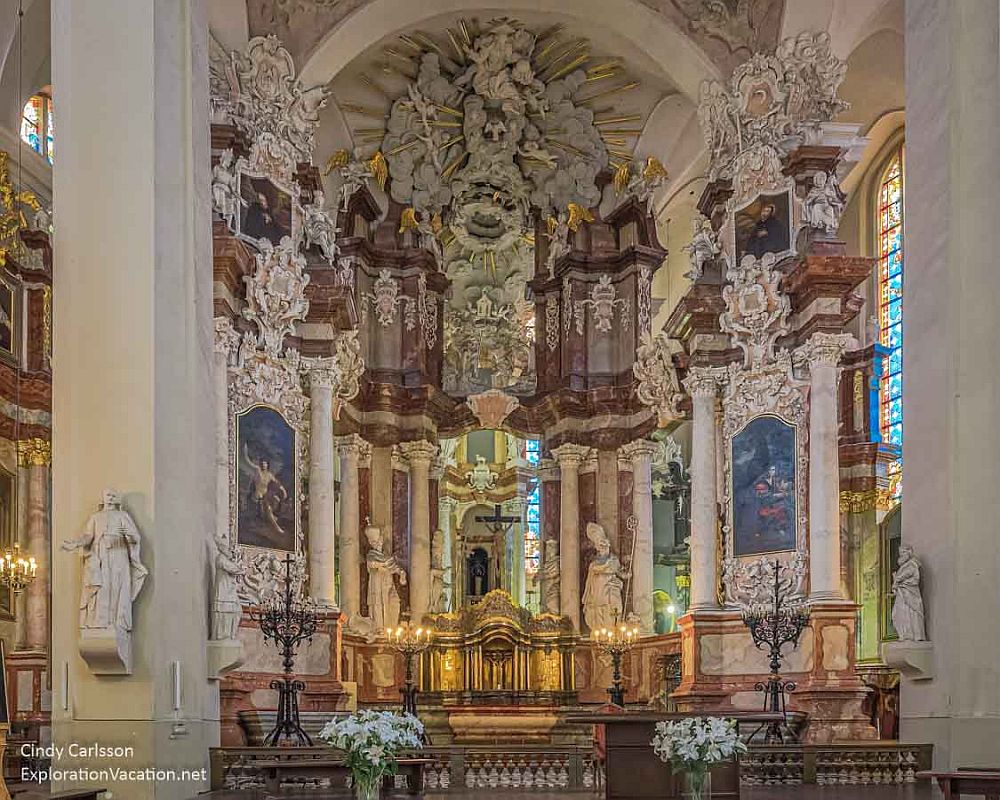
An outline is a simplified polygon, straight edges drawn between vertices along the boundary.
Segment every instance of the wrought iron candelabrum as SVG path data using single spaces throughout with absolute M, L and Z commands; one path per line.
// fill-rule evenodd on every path
M 405 673 L 404 688 L 400 690 L 403 698 L 402 711 L 417 716 L 416 698 L 418 691 L 415 684 L 413 664 L 416 657 L 427 649 L 431 645 L 432 632 L 430 628 L 412 626 L 408 619 L 404 619 L 401 624 L 394 629 L 389 627 L 386 632 L 389 645 L 404 656 L 405 664 Z
M 781 681 L 782 647 L 789 645 L 797 647 L 799 639 L 809 620 L 809 610 L 799 602 L 791 603 L 786 595 L 782 593 L 779 576 L 781 563 L 776 559 L 773 566 L 774 576 L 773 592 L 769 607 L 758 605 L 752 606 L 743 613 L 743 622 L 748 627 L 755 645 L 759 649 L 769 648 L 770 674 L 767 681 L 755 683 L 755 690 L 764 693 L 764 711 L 783 715 L 783 722 L 773 721 L 760 726 L 765 729 L 764 744 L 783 743 L 788 729 L 785 704 L 785 693 L 795 690 L 796 684 L 791 681 Z M 762 729 L 758 728 L 754 735 Z
M 638 628 L 623 623 L 614 625 L 610 628 L 602 628 L 592 632 L 592 639 L 600 649 L 611 656 L 612 662 L 612 685 L 607 691 L 613 704 L 624 707 L 625 689 L 622 684 L 622 674 L 621 669 L 622 657 L 632 649 L 638 640 L 639 636 Z
M 297 598 L 295 594 L 295 583 L 292 572 L 295 561 L 289 554 L 283 561 L 285 568 L 284 585 L 282 591 L 277 592 L 261 607 L 251 612 L 251 617 L 258 623 L 265 642 L 272 642 L 279 650 L 282 657 L 284 676 L 269 683 L 278 693 L 277 723 L 264 740 L 264 746 L 276 746 L 286 739 L 301 745 L 312 745 L 312 740 L 301 727 L 297 694 L 305 689 L 305 682 L 293 677 L 295 656 L 301 642 L 310 642 L 317 629 L 318 619 L 316 612 L 310 601 Z

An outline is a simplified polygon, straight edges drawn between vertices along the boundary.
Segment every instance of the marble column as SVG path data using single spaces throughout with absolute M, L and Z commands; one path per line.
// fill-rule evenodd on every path
M 571 620 L 575 632 L 580 630 L 581 602 L 580 573 L 579 471 L 582 461 L 592 452 L 590 447 L 568 443 L 552 450 L 552 454 L 559 464 L 560 470 L 560 538 L 559 551 L 560 573 L 560 612 Z
M 132 764 L 178 771 L 175 781 L 128 781 L 126 775 L 100 784 L 112 794 L 132 800 L 184 800 L 209 788 L 197 770 L 208 765 L 208 748 L 219 743 L 218 682 L 212 680 L 208 652 L 210 550 L 205 541 L 216 529 L 215 421 L 209 111 L 208 7 L 203 3 L 168 0 L 63 0 L 51 4 L 52 82 L 60 109 L 58 169 L 53 170 L 54 217 L 53 270 L 60 282 L 54 296 L 53 360 L 59 389 L 53 393 L 53 541 L 51 571 L 52 665 L 52 742 L 63 755 L 54 758 L 53 792 L 80 787 L 79 761 L 64 750 L 70 742 L 118 742 L 133 747 Z M 61 550 L 62 541 L 78 536 L 108 486 L 118 489 L 139 530 L 142 560 L 150 572 L 133 606 L 131 675 L 95 675 L 80 656 L 79 602 L 82 572 L 80 554 Z M 107 136 L 108 119 L 115 119 L 128 135 Z M 176 674 L 181 685 L 179 709 L 169 688 Z
M 820 601 L 839 601 L 845 599 L 842 586 L 839 495 L 840 477 L 839 467 L 838 362 L 853 339 L 849 334 L 820 333 L 816 333 L 799 349 L 799 354 L 808 361 L 810 374 L 809 433 L 809 527 L 810 599 Z
M 335 370 L 331 360 L 323 359 L 312 363 L 309 370 L 310 392 L 310 429 L 309 514 L 308 542 L 309 552 L 309 583 L 311 596 L 320 606 L 329 608 L 337 606 L 335 558 L 336 549 L 334 475 L 335 448 L 333 431 Z
M 340 460 L 340 516 L 339 561 L 340 591 L 339 606 L 349 628 L 352 623 L 352 618 L 360 616 L 361 604 L 360 590 L 361 582 L 361 527 L 359 493 L 360 488 L 359 469 L 362 448 L 367 444 L 357 434 L 336 438 L 336 445 Z
M 718 504 L 716 472 L 716 416 L 715 409 L 718 379 L 714 369 L 697 367 L 690 369 L 683 386 L 691 397 L 693 408 L 691 471 L 691 533 L 690 537 L 691 581 L 689 611 L 718 610 L 717 539 Z
M 632 566 L 632 610 L 639 616 L 641 634 L 651 635 L 654 631 L 653 593 L 654 589 L 652 475 L 651 471 L 652 460 L 658 449 L 657 443 L 647 440 L 636 440 L 622 447 L 619 453 L 631 462 L 633 474 L 632 513 L 637 522 L 635 545 Z
M 35 580 L 25 589 L 25 649 L 32 651 L 47 651 L 49 640 L 49 594 L 50 590 L 49 571 L 49 466 L 51 462 L 51 447 L 48 441 L 41 439 L 30 439 L 19 443 L 20 466 L 27 471 L 26 524 L 26 555 L 34 557 L 38 566 Z
M 407 458 L 410 468 L 410 612 L 412 621 L 417 624 L 429 609 L 430 581 L 430 499 L 429 484 L 431 464 L 438 451 L 437 446 L 427 441 L 418 440 L 401 444 L 400 449 Z
M 229 385 L 229 366 L 234 350 L 238 345 L 239 336 L 228 318 L 215 318 L 215 329 L 213 371 L 214 387 L 215 441 L 216 507 L 215 538 L 229 539 L 231 525 L 230 518 L 231 511 L 230 498 L 230 440 L 229 421 L 230 417 L 228 389 Z
M 1000 339 L 1000 288 L 994 254 L 1000 251 L 1000 160 L 996 156 L 996 139 L 1000 124 L 1000 4 L 995 0 L 964 0 L 948 3 L 908 0 L 905 5 L 906 86 L 905 242 L 903 391 L 904 399 L 902 538 L 921 558 L 927 632 L 931 642 L 922 655 L 930 671 L 920 680 L 902 679 L 900 737 L 907 742 L 932 742 L 935 769 L 996 764 L 1000 725 L 1000 624 L 998 592 L 1000 577 L 996 527 L 1000 478 L 1000 427 L 995 423 L 1000 376 L 996 342 Z
M 524 521 L 525 504 L 522 498 L 513 498 L 504 502 L 502 508 L 503 515 L 517 517 L 518 521 L 513 524 L 510 531 L 511 567 L 509 581 L 509 590 L 515 601 L 521 605 L 525 605 L 525 562 L 524 558 L 525 550 Z
M 457 499 L 446 496 L 440 496 L 438 502 L 438 526 L 444 538 L 443 545 L 443 566 L 445 570 L 445 611 L 454 611 L 458 607 L 457 596 L 458 589 L 456 582 L 458 576 L 455 567 L 455 535 L 453 527 L 453 515 L 457 505 Z

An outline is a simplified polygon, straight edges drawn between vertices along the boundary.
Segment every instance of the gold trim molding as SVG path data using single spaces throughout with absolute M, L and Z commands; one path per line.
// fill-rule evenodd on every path
M 47 466 L 51 464 L 51 443 L 47 440 L 39 438 L 23 439 L 18 442 L 18 462 L 20 466 Z
M 841 491 L 839 498 L 840 513 L 853 513 L 855 514 L 875 510 L 878 498 L 878 492 L 875 488 L 863 491 Z

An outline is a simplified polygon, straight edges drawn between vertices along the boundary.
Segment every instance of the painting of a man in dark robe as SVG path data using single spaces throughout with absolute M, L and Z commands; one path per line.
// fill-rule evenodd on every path
M 790 233 L 788 199 L 787 193 L 779 195 L 763 195 L 736 214 L 737 263 L 746 255 L 753 255 L 759 259 L 768 252 L 778 255 L 788 250 L 790 246 Z
M 732 439 L 732 469 L 734 516 L 734 555 L 739 556 L 767 552 L 794 549 L 796 540 L 795 453 L 795 429 L 773 415 L 755 418 Z
M 245 175 L 241 175 L 240 193 L 240 235 L 252 240 L 267 239 L 276 247 L 284 236 L 291 236 L 291 196 L 277 188 L 270 180 Z

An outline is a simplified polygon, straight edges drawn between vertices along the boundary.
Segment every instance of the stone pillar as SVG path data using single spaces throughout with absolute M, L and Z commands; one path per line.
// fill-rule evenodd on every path
M 816 601 L 839 601 L 845 599 L 842 587 L 839 496 L 840 476 L 839 463 L 838 372 L 837 364 L 853 338 L 847 334 L 820 333 L 814 334 L 798 352 L 809 363 L 810 377 L 809 438 L 809 527 L 810 599 Z
M 312 365 L 309 371 L 310 387 L 310 446 L 308 547 L 309 551 L 309 583 L 311 596 L 322 607 L 330 608 L 337 606 L 335 561 L 336 545 L 334 481 L 334 438 L 333 433 L 335 372 L 331 364 L 323 360 Z M 355 463 L 355 486 L 357 473 Z
M 635 547 L 632 564 L 632 609 L 639 616 L 641 633 L 651 635 L 654 631 L 653 593 L 654 589 L 652 476 L 651 471 L 652 459 L 658 449 L 656 443 L 648 440 L 636 440 L 621 448 L 620 453 L 631 462 L 633 473 L 632 512 L 637 522 Z
M 718 378 L 712 368 L 692 368 L 684 382 L 685 388 L 692 398 L 693 410 L 691 473 L 691 534 L 690 538 L 691 570 L 690 611 L 714 610 L 718 608 L 717 539 L 718 502 L 716 472 L 716 419 L 715 408 Z
M 410 468 L 410 612 L 412 621 L 417 624 L 429 609 L 430 579 L 430 499 L 429 490 L 430 466 L 438 450 L 437 446 L 427 441 L 418 440 L 401 444 L 400 448 L 407 458 Z
M 59 163 L 53 174 L 54 215 L 59 218 L 52 247 L 60 290 L 54 293 L 53 363 L 57 365 L 53 403 L 53 503 L 52 594 L 52 739 L 57 748 L 84 742 L 127 744 L 135 750 L 131 765 L 178 771 L 175 781 L 101 781 L 101 787 L 130 800 L 183 800 L 209 788 L 191 772 L 208 766 L 208 748 L 219 743 L 218 688 L 208 677 L 208 542 L 216 526 L 216 486 L 213 459 L 205 450 L 215 440 L 207 3 L 170 0 L 94 0 L 83 4 L 62 0 L 51 6 L 52 81 L 61 113 Z M 59 549 L 65 539 L 78 537 L 106 487 L 118 488 L 140 531 L 142 558 L 150 573 L 133 606 L 133 673 L 110 678 L 93 674 L 79 654 L 80 555 Z M 55 769 L 107 768 L 116 762 L 66 755 L 52 759 Z M 57 792 L 81 785 L 67 773 L 50 787 Z M 128 135 L 107 136 L 108 119 L 116 119 Z M 179 709 L 170 690 L 176 673 L 181 687 Z
M 580 578 L 579 466 L 590 453 L 590 447 L 567 443 L 551 451 L 553 456 L 558 461 L 560 469 L 560 540 L 559 551 L 560 573 L 560 609 L 562 614 L 570 619 L 576 632 L 580 630 L 581 603 Z
M 525 505 L 523 499 L 519 498 L 513 498 L 504 502 L 502 508 L 503 515 L 517 517 L 518 521 L 513 524 L 511 530 L 511 549 L 510 592 L 516 602 L 521 605 L 525 605 L 525 582 L 526 578 L 524 557 L 525 551 L 524 519 Z
M 366 445 L 358 435 L 349 435 L 337 439 L 336 443 L 340 459 L 340 528 L 339 557 L 340 591 L 339 605 L 349 628 L 353 619 L 360 614 L 361 606 L 360 588 L 361 584 L 361 537 L 359 464 L 362 446 Z
M 48 441 L 41 439 L 30 439 L 19 443 L 20 466 L 27 471 L 26 524 L 26 555 L 34 557 L 38 566 L 35 580 L 25 589 L 25 649 L 32 651 L 47 651 L 49 642 L 49 548 L 48 544 L 50 527 L 49 510 L 49 466 L 51 462 L 51 447 Z
M 229 538 L 231 524 L 230 519 L 231 510 L 230 499 L 229 400 L 228 394 L 229 378 L 229 364 L 234 348 L 238 346 L 238 336 L 230 320 L 225 318 L 216 318 L 215 323 L 214 355 L 213 368 L 214 390 L 215 441 L 216 499 L 216 519 L 214 533 L 216 538 Z
M 993 254 L 1000 252 L 1000 228 L 996 220 L 1000 199 L 1000 161 L 996 157 L 996 133 L 1000 128 L 1000 62 L 997 57 L 1000 10 L 997 0 L 966 0 L 948 3 L 908 0 L 905 10 L 906 78 L 906 186 L 903 383 L 904 415 L 902 537 L 922 560 L 925 612 L 931 646 L 929 674 L 917 681 L 904 676 L 901 686 L 901 738 L 908 742 L 933 742 L 936 769 L 996 765 L 1000 724 L 1000 616 L 997 612 L 1000 574 L 995 523 L 1000 482 L 1000 427 L 993 423 L 1000 383 L 996 341 L 1000 340 L 1000 289 Z
M 455 533 L 453 527 L 453 515 L 458 503 L 456 499 L 448 496 L 439 496 L 438 504 L 439 508 L 438 519 L 438 526 L 442 532 L 444 538 L 443 555 L 443 564 L 445 571 L 446 590 L 446 611 L 451 611 L 457 609 L 459 588 L 456 584 L 458 573 L 455 566 Z

